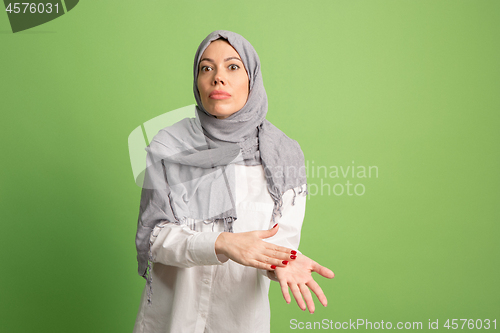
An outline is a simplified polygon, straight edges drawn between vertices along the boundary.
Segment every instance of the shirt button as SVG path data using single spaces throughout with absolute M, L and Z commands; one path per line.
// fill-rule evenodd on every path
M 208 279 L 204 279 L 203 281 L 205 284 L 209 284 L 209 280 Z

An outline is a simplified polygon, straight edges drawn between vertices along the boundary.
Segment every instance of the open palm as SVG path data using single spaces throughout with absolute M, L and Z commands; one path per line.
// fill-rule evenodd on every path
M 319 285 L 316 282 L 312 276 L 312 272 L 316 272 L 322 276 L 330 279 L 334 277 L 334 273 L 329 269 L 321 265 L 302 254 L 298 254 L 296 259 L 289 262 L 287 266 L 283 267 L 276 267 L 275 272 L 276 276 L 280 284 L 283 296 L 288 304 L 292 301 L 288 290 L 289 287 L 298 305 L 302 310 L 306 310 L 306 304 L 310 313 L 314 313 L 315 307 L 313 299 L 310 290 L 314 292 L 322 305 L 327 307 L 327 299 Z

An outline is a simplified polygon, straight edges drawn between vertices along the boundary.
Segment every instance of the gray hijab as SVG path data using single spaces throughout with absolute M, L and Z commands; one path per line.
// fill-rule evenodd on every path
M 193 70 L 194 75 L 193 90 L 197 105 L 194 118 L 186 118 L 175 124 L 160 130 L 146 149 L 148 153 L 146 173 L 142 194 L 136 241 L 139 274 L 150 281 L 148 273 L 152 259 L 150 255 L 150 234 L 157 224 L 165 221 L 188 226 L 194 230 L 194 219 L 200 219 L 215 223 L 223 222 L 227 231 L 232 232 L 232 223 L 237 223 L 237 219 L 234 194 L 234 164 L 257 165 L 262 164 L 265 172 L 268 191 L 274 202 L 272 223 L 281 215 L 282 199 L 283 193 L 290 189 L 295 189 L 306 183 L 304 156 L 297 142 L 289 138 L 281 131 L 265 119 L 267 112 L 267 97 L 263 84 L 259 58 L 252 45 L 240 35 L 229 31 L 219 30 L 211 33 L 200 44 L 195 55 Z M 239 54 L 248 74 L 250 91 L 246 104 L 238 111 L 224 119 L 219 119 L 207 112 L 203 107 L 197 86 L 199 62 L 204 51 L 211 42 L 220 38 L 225 39 Z

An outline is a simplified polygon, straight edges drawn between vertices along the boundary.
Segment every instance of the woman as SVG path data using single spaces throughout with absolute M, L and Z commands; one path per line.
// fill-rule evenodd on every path
M 195 118 L 187 118 L 160 131 L 146 149 L 148 153 L 148 166 L 143 188 L 136 241 L 138 253 L 139 274 L 147 278 L 148 282 L 143 294 L 134 332 L 269 332 L 270 318 L 268 295 L 270 279 L 279 281 L 286 302 L 290 304 L 289 287 L 300 308 L 314 313 L 314 305 L 309 288 L 315 293 L 322 304 L 326 307 L 326 297 L 311 276 L 312 271 L 333 279 L 333 272 L 297 252 L 306 200 L 306 184 L 303 155 L 299 145 L 266 120 L 267 100 L 262 81 L 259 58 L 250 43 L 236 33 L 220 30 L 208 35 L 198 48 L 194 62 L 194 93 L 197 104 Z

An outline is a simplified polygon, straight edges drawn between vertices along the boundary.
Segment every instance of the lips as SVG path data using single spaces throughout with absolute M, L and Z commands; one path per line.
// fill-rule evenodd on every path
M 231 96 L 228 92 L 221 90 L 215 90 L 209 94 L 209 97 L 213 99 L 226 99 L 231 97 Z

